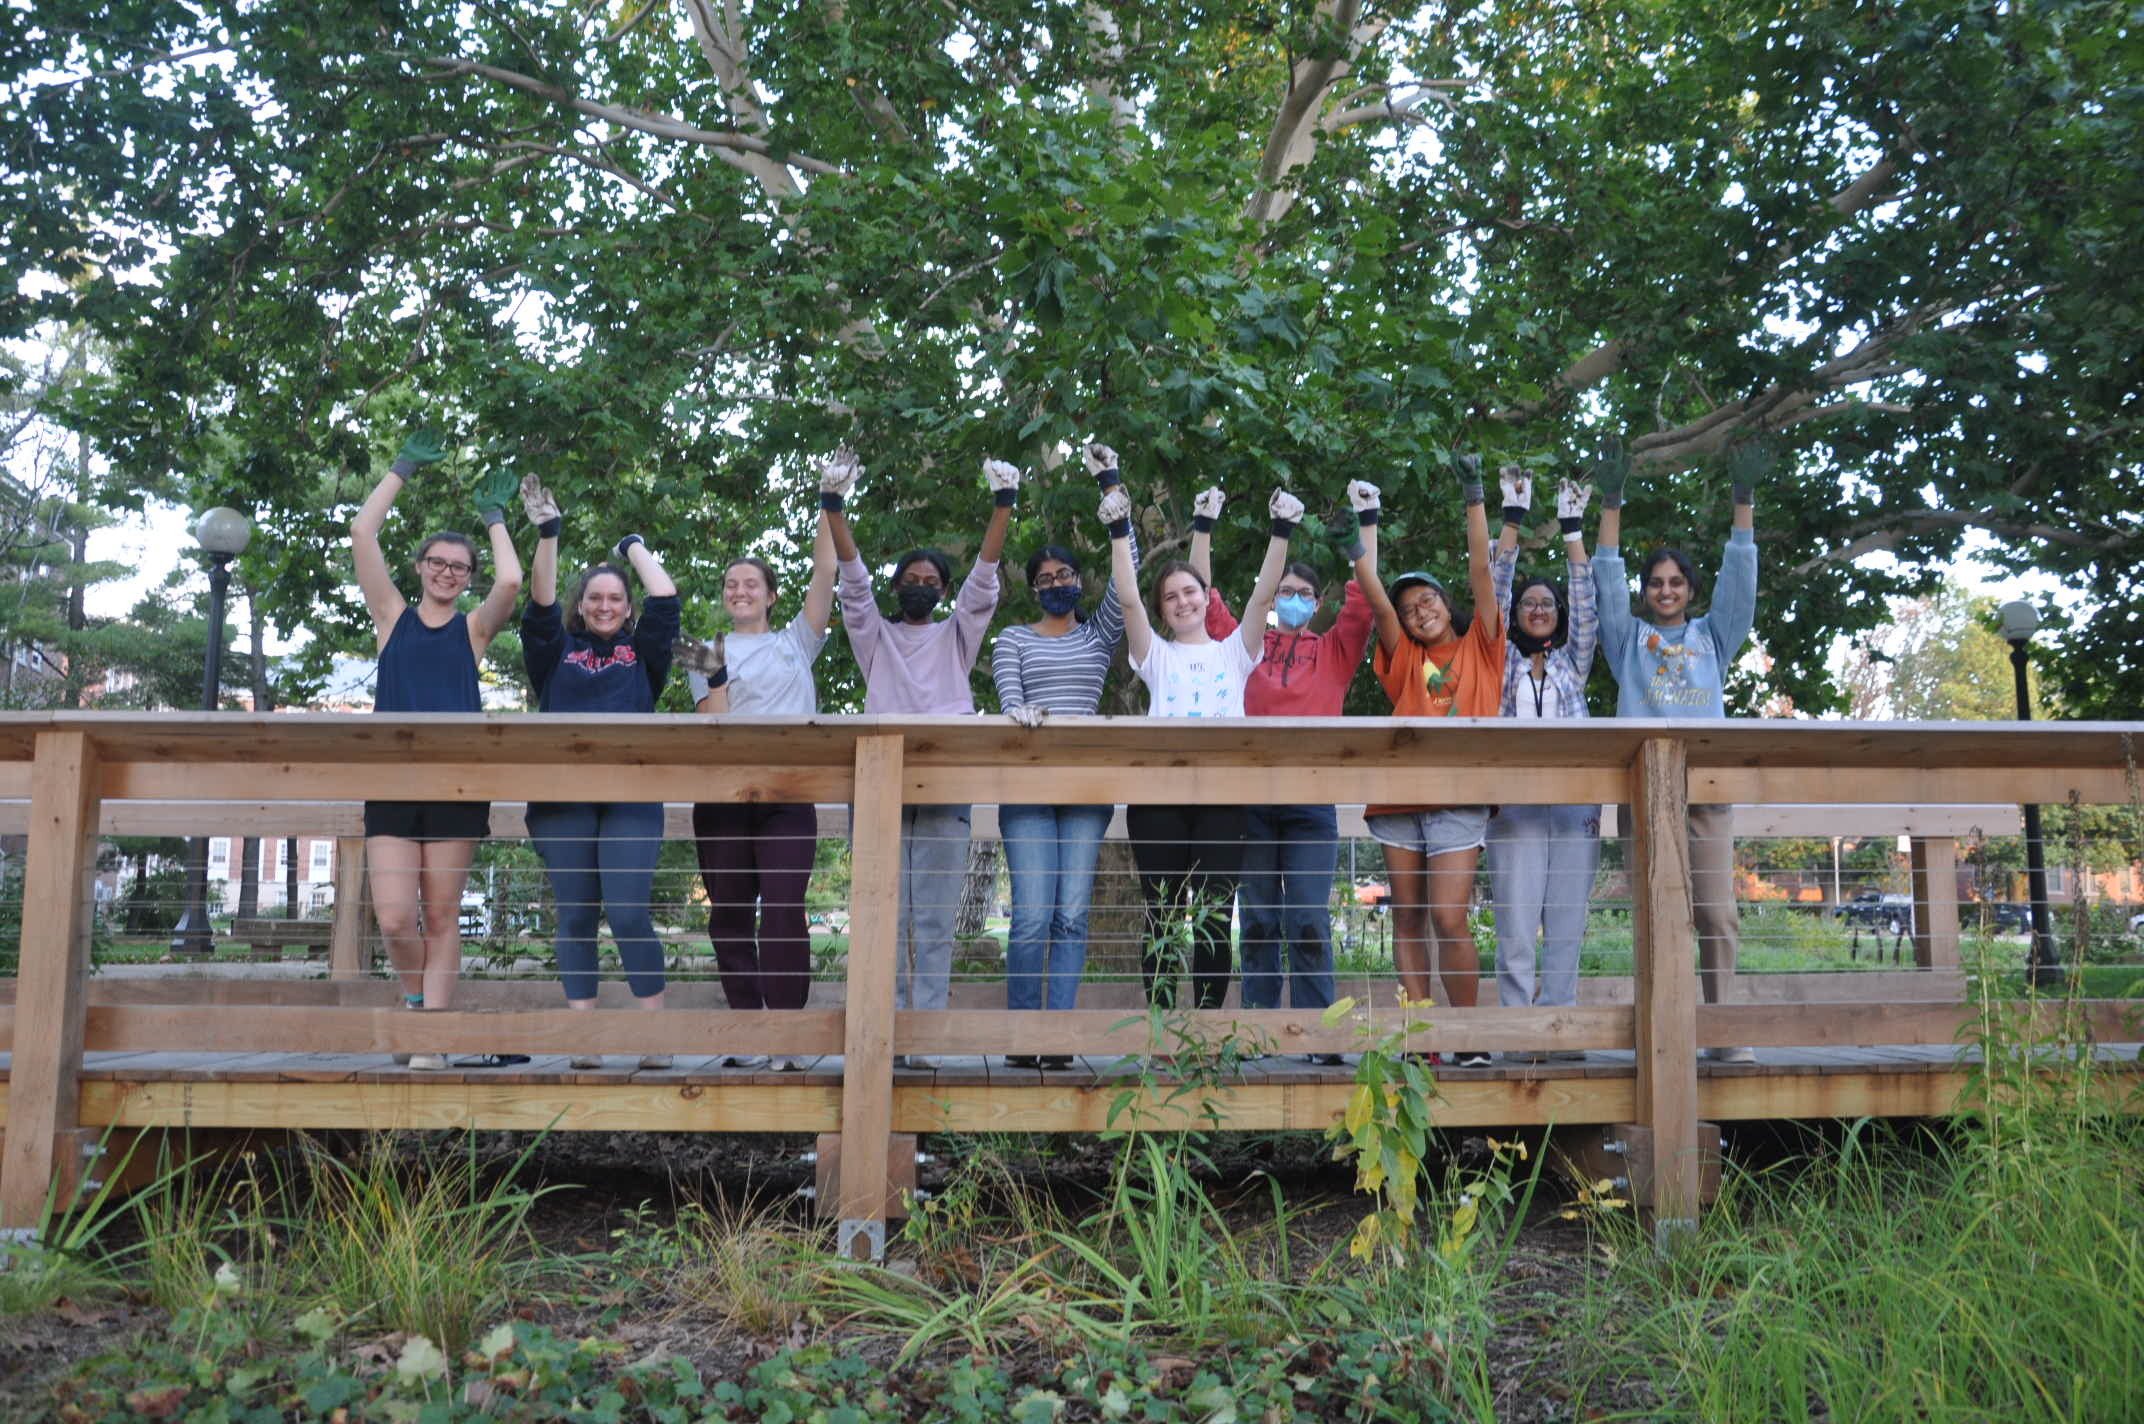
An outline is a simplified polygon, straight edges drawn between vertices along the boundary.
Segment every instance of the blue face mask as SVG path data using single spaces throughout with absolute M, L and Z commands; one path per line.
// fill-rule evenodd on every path
M 1053 617 L 1066 615 L 1074 611 L 1081 594 L 1080 585 L 1056 585 L 1040 590 L 1037 594 L 1038 601 L 1043 611 Z
M 1317 599 L 1304 595 L 1286 595 L 1276 599 L 1275 608 L 1282 626 L 1289 629 L 1299 629 L 1308 623 L 1316 611 Z

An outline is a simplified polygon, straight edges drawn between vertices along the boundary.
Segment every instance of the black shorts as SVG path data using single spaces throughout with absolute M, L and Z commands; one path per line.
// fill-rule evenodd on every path
M 367 837 L 389 837 L 419 841 L 479 840 L 489 836 L 489 802 L 423 802 L 369 801 L 364 804 L 364 832 Z

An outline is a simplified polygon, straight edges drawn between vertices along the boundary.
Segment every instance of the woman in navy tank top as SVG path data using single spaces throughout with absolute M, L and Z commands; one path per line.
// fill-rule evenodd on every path
M 478 512 L 486 527 L 496 569 L 491 589 L 472 614 L 459 609 L 476 568 L 476 546 L 466 535 L 442 531 L 425 539 L 412 565 L 421 594 L 414 606 L 397 587 L 379 541 L 380 531 L 403 485 L 445 456 L 438 435 L 422 430 L 408 437 L 388 474 L 371 493 L 352 523 L 352 548 L 358 581 L 374 624 L 379 667 L 375 711 L 479 713 L 478 663 L 493 637 L 509 624 L 522 582 L 522 568 L 504 524 L 504 503 L 493 480 L 479 488 Z M 367 802 L 365 809 L 367 861 L 374 911 L 408 1008 L 448 1008 L 461 965 L 460 904 L 477 841 L 488 833 L 487 803 Z M 419 1053 L 406 1059 L 412 1069 L 445 1068 L 444 1055 Z

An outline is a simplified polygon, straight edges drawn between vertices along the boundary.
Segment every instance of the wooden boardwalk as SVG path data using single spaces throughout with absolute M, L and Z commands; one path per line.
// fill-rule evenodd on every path
M 574 1069 L 567 1054 L 539 1054 L 520 1067 L 412 1071 L 374 1054 L 165 1052 L 88 1053 L 83 1064 L 81 1123 L 85 1128 L 471 1129 L 815 1133 L 839 1131 L 844 1059 L 820 1055 L 795 1072 L 724 1068 L 719 1057 L 680 1055 L 668 1070 L 640 1070 L 623 1054 L 602 1069 Z M 1211 1109 L 1219 1126 L 1237 1130 L 1324 1129 L 1341 1116 L 1355 1071 L 1277 1055 L 1249 1062 L 1187 1093 L 1167 1070 L 1145 1071 L 1135 1057 L 1082 1055 L 1064 1072 L 1012 1067 L 993 1055 L 953 1055 L 931 1068 L 893 1069 L 894 1132 L 1094 1132 L 1128 1099 L 1143 1124 L 1192 1126 Z M 1762 1048 L 1755 1064 L 1699 1064 L 1698 1109 L 1706 1120 L 1939 1116 L 1954 1110 L 1978 1052 L 1947 1045 Z M 1636 1073 L 1631 1051 L 1598 1050 L 1581 1062 L 1497 1063 L 1489 1068 L 1438 1068 L 1437 1121 L 1451 1128 L 1616 1123 L 1633 1119 Z M 2111 1108 L 2144 1094 L 2144 1069 L 2135 1043 L 2098 1045 L 2099 1082 Z M 5 1125 L 7 1058 L 0 1054 L 0 1127 Z

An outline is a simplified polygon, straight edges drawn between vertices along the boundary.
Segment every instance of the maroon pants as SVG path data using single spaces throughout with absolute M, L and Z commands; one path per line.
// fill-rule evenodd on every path
M 796 1009 L 805 1006 L 811 978 L 811 952 L 805 909 L 806 891 L 816 852 L 816 811 L 812 804 L 716 803 L 695 805 L 693 820 L 699 864 L 710 904 L 709 931 L 728 1004 L 735 1009 Z

